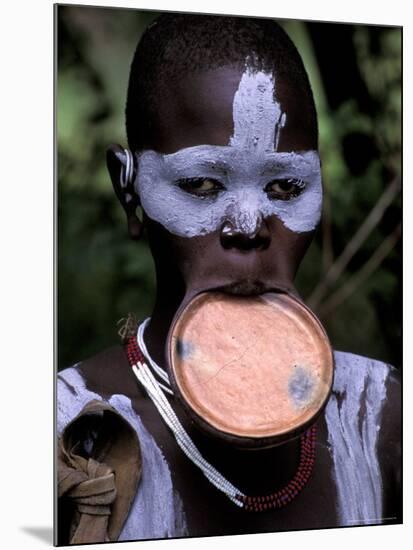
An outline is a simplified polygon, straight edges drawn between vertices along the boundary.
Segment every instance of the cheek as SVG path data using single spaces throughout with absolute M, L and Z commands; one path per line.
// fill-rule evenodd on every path
M 279 218 L 287 229 L 296 234 L 302 234 L 314 231 L 320 220 L 321 215 L 322 199 L 321 186 L 314 186 L 310 189 L 306 190 L 296 198 L 288 201 L 276 201 L 273 206 L 267 208 Z
M 157 262 L 162 264 L 163 268 L 166 272 L 173 267 L 178 268 L 181 272 L 190 270 L 191 266 L 196 262 L 199 257 L 204 255 L 207 250 L 206 244 L 203 239 L 181 237 L 169 232 L 162 224 L 151 219 L 144 213 L 145 225 L 149 244 L 152 254 Z
M 166 230 L 162 224 L 150 218 L 144 210 L 143 218 L 149 245 L 153 256 L 156 261 L 166 265 L 171 263 L 175 263 L 178 255 L 179 249 L 176 243 L 176 237 Z
M 275 256 L 280 262 L 280 258 L 296 272 L 301 261 L 312 241 L 314 235 L 314 231 L 302 232 L 296 232 L 289 229 L 284 224 L 279 217 L 274 215 L 266 219 L 269 230 L 272 236 L 272 240 L 271 247 Z

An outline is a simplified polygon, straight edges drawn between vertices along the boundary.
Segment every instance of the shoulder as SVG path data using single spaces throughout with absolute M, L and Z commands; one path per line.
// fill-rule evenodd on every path
M 112 396 L 125 396 L 128 400 L 138 402 L 143 396 L 128 362 L 123 346 L 115 346 L 104 350 L 91 357 L 61 371 L 57 373 L 57 426 L 58 432 L 75 416 L 79 413 L 88 402 L 94 399 L 110 401 Z
M 370 433 L 369 441 L 375 440 L 377 452 L 384 483 L 390 479 L 394 487 L 400 487 L 401 457 L 401 379 L 400 372 L 392 366 L 384 362 L 350 353 L 335 352 L 335 378 L 333 386 L 332 398 L 333 404 L 346 405 L 340 415 L 348 418 L 352 417 L 365 437 Z M 373 436 L 374 430 L 378 434 Z
M 346 352 L 334 351 L 335 367 L 334 391 L 339 392 L 345 390 L 361 388 L 370 383 L 378 388 L 389 384 L 398 380 L 398 371 L 394 367 L 387 363 L 378 360 L 355 354 Z
M 333 388 L 333 393 L 337 396 L 344 395 L 348 398 L 356 399 L 362 405 L 366 405 L 377 408 L 379 405 L 382 412 L 386 409 L 392 409 L 392 416 L 395 420 L 400 418 L 401 386 L 400 375 L 399 371 L 390 364 L 374 359 L 350 353 L 334 351 L 335 365 L 335 370 Z
M 73 384 L 84 386 L 89 390 L 97 393 L 103 396 L 108 397 L 114 394 L 127 394 L 132 392 L 136 385 L 133 373 L 129 365 L 125 350 L 122 346 L 118 345 L 106 349 L 76 364 L 72 367 L 64 369 L 58 373 L 57 378 L 68 384 Z
M 333 388 L 333 395 L 350 400 L 357 401 L 361 408 L 366 409 L 368 414 L 373 409 L 380 411 L 383 421 L 382 426 L 388 423 L 400 423 L 401 383 L 399 371 L 390 364 L 374 359 L 350 353 L 334 351 L 335 369 Z
M 334 475 L 338 491 L 338 501 L 342 524 L 386 523 L 400 520 L 401 460 L 401 436 L 400 432 L 401 414 L 400 404 L 401 396 L 399 375 L 397 370 L 387 363 L 369 358 L 349 353 L 335 352 L 335 376 L 331 395 L 326 407 L 326 418 L 329 444 L 334 466 Z

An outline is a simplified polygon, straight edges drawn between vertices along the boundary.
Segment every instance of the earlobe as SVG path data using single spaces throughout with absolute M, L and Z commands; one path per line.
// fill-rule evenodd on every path
M 136 214 L 136 209 L 140 204 L 139 197 L 134 188 L 134 183 L 137 172 L 136 162 L 133 155 L 129 149 L 125 149 L 115 143 L 107 148 L 106 156 L 107 166 L 115 193 L 121 204 L 127 217 L 129 235 L 133 239 L 139 239 L 142 233 L 142 223 L 138 218 Z

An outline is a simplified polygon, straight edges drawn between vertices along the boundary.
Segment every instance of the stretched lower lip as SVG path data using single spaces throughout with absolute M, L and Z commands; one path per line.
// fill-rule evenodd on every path
M 247 278 L 241 278 L 234 281 L 223 280 L 214 282 L 215 284 L 192 285 L 187 288 L 187 291 L 181 305 L 186 304 L 198 294 L 212 292 L 219 292 L 230 295 L 244 297 L 253 297 L 273 293 L 290 293 L 298 296 L 297 292 L 292 284 L 282 280 L 276 281 L 264 281 L 259 279 Z
M 215 289 L 216 290 L 229 294 L 241 296 L 254 296 L 262 294 L 271 291 L 265 284 L 260 281 L 256 281 L 242 280 L 244 281 L 239 281 L 228 284 Z
M 197 295 L 174 317 L 168 337 L 168 364 L 177 395 L 196 425 L 222 440 L 240 448 L 261 449 L 276 445 L 293 438 L 306 429 L 321 412 L 331 388 L 334 363 L 327 337 L 320 324 L 310 311 L 291 296 L 281 296 L 281 289 L 265 296 L 251 296 L 251 291 L 258 291 L 265 287 L 261 281 L 243 280 L 221 286 L 231 293 L 248 293 L 249 298 L 225 295 L 217 288 Z M 306 402 L 307 419 L 303 418 L 300 401 Z M 245 400 L 245 392 L 251 393 L 252 400 Z M 316 386 L 320 401 L 312 392 Z M 278 406 L 285 412 L 278 413 Z M 267 408 L 269 399 L 273 404 Z M 273 423 L 268 423 L 270 417 Z

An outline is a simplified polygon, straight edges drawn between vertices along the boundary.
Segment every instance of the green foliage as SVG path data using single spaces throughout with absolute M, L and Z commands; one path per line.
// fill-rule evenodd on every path
M 326 103 L 321 76 L 316 66 L 304 23 L 295 22 L 286 29 L 293 38 L 305 62 L 314 91 L 319 116 L 320 132 L 320 149 L 323 166 L 324 189 L 329 198 L 331 217 L 328 228 L 332 239 L 332 255 L 337 258 L 352 238 L 392 179 L 401 173 L 401 124 L 401 29 L 389 28 L 374 33 L 368 26 L 354 26 L 354 46 L 362 79 L 376 108 L 372 110 L 373 114 L 362 111 L 355 98 L 344 102 L 333 112 Z M 401 247 L 397 246 L 371 277 L 360 287 L 333 313 L 322 319 L 335 348 L 358 353 L 386 360 L 400 366 L 400 319 L 398 307 L 401 293 L 399 274 Z M 359 270 L 377 249 L 385 238 L 400 221 L 400 196 L 388 211 L 381 222 L 375 227 L 361 249 L 351 261 L 347 269 L 331 289 L 331 293 L 346 283 L 351 275 Z M 326 244 L 319 233 L 303 263 L 296 285 L 307 298 L 330 265 L 321 266 L 323 249 Z M 343 153 L 343 142 L 352 134 L 360 135 L 372 141 L 378 149 L 378 155 L 369 162 L 360 173 L 354 174 Z M 388 311 L 397 311 L 395 319 L 383 314 L 385 310 L 377 305 L 387 303 Z M 301 33 L 301 39 L 294 38 Z
M 133 310 L 140 318 L 150 313 L 154 298 L 155 284 L 153 263 L 146 242 L 131 242 L 127 236 L 126 221 L 114 195 L 105 165 L 105 151 L 108 144 L 115 142 L 125 145 L 124 112 L 129 68 L 136 44 L 143 30 L 155 17 L 155 13 L 124 9 L 59 6 L 59 32 L 57 95 L 58 181 L 58 365 L 63 368 L 119 341 L 117 321 Z M 334 112 L 329 107 L 323 82 L 305 23 L 288 21 L 283 24 L 303 56 L 314 91 L 319 118 L 321 155 L 325 188 L 331 209 L 324 214 L 329 223 L 319 230 L 299 272 L 297 285 L 304 298 L 310 296 L 333 259 L 338 256 L 364 220 L 393 176 L 400 173 L 401 136 L 400 131 L 401 98 L 400 29 L 383 29 L 378 43 L 372 44 L 372 35 L 368 27 L 354 26 L 354 43 L 361 76 L 377 108 L 373 116 L 361 111 L 355 99 L 345 102 Z M 399 276 L 400 251 L 397 247 L 379 267 L 374 275 L 323 321 L 336 348 L 368 355 L 397 363 L 399 356 L 400 320 L 398 315 L 390 316 L 400 292 Z M 400 218 L 400 204 L 396 203 L 389 211 L 364 244 L 330 292 L 344 284 L 370 257 Z M 343 147 L 346 137 L 355 133 L 370 137 L 378 147 L 379 155 L 356 175 L 350 169 Z M 332 239 L 331 251 L 325 238 L 326 230 Z M 391 326 L 385 322 L 387 317 L 392 320 Z

